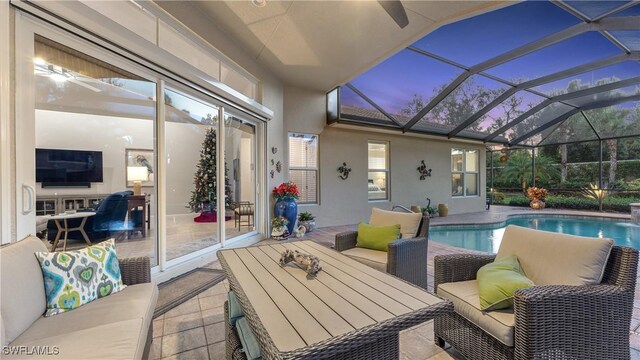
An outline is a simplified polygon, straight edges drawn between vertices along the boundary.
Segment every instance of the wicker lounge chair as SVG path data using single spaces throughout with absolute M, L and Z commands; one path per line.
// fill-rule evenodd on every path
M 423 288 L 426 289 L 428 284 L 427 277 L 427 260 L 429 225 L 429 218 L 427 214 L 422 216 L 416 238 L 400 239 L 389 244 L 388 252 L 363 249 L 367 252 L 368 258 L 359 257 L 355 257 L 345 252 L 345 254 L 365 264 L 386 272 Z M 335 238 L 335 250 L 342 252 L 356 247 L 357 231 L 350 231 L 337 234 Z
M 447 341 L 468 359 L 629 359 L 629 329 L 633 306 L 638 260 L 638 250 L 613 245 L 600 284 L 575 286 L 567 285 L 548 285 L 519 290 L 515 293 L 511 317 L 513 346 L 508 346 L 470 320 L 468 312 L 465 316 L 460 315 L 460 310 L 456 305 L 456 312 L 434 319 L 435 343 L 442 347 Z M 495 260 L 495 255 L 445 255 L 434 257 L 435 275 L 434 286 L 442 297 L 441 284 L 475 281 L 478 268 Z M 485 320 L 491 316 L 507 316 L 508 310 L 501 314 L 493 315 L 482 311 L 482 316 Z M 542 266 L 553 263 L 549 261 Z

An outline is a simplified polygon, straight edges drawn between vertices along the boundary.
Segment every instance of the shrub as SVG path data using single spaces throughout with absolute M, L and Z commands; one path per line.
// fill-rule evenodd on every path
M 625 184 L 627 188 L 622 190 L 640 191 L 640 178 L 639 178 Z
M 520 195 L 515 195 L 517 196 L 510 197 L 507 203 L 511 206 L 517 206 L 528 207 L 530 204 L 530 200 L 525 197 L 526 196 Z
M 503 204 L 506 198 L 505 194 L 501 192 L 497 191 L 494 191 L 493 194 L 493 203 L 498 204 Z

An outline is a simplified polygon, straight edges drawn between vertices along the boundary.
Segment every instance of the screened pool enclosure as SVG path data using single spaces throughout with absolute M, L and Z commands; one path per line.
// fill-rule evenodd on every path
M 327 94 L 328 122 L 376 127 L 452 138 L 477 140 L 512 147 L 536 148 L 540 146 L 640 136 L 640 1 L 526 1 L 443 26 L 340 87 Z

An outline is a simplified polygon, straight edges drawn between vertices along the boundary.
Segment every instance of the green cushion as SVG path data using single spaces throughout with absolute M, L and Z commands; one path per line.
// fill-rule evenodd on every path
M 382 251 L 388 251 L 388 244 L 400 238 L 400 224 L 385 226 L 374 226 L 361 222 L 358 226 L 358 231 L 356 245 L 358 247 Z
M 513 306 L 513 296 L 516 290 L 534 286 L 534 283 L 523 274 L 518 260 L 516 256 L 508 256 L 495 261 L 480 268 L 477 273 L 477 279 L 480 301 L 480 306 L 482 310 L 488 311 L 508 308 Z
M 92 301 L 120 291 L 125 288 L 121 278 L 119 263 L 116 253 L 114 239 L 78 250 L 62 252 L 36 252 L 35 255 L 40 264 L 44 279 L 46 300 L 46 308 L 45 317 L 51 316 L 75 309 Z
M 252 360 L 261 359 L 261 353 L 260 348 L 258 342 L 251 329 L 245 317 L 242 317 L 236 321 L 236 327 L 239 339 L 242 345 L 243 352 L 244 352 L 248 360 Z
M 228 296 L 229 318 L 228 321 L 231 326 L 235 326 L 236 321 L 244 315 L 242 311 L 241 307 L 233 291 L 228 291 Z

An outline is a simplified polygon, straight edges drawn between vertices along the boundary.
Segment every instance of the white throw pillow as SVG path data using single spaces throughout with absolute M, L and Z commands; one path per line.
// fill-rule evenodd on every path
M 378 208 L 372 208 L 371 218 L 369 224 L 373 226 L 387 226 L 399 224 L 401 228 L 402 239 L 416 238 L 419 228 L 420 222 L 422 218 L 422 214 L 418 213 L 407 213 L 383 210 Z

